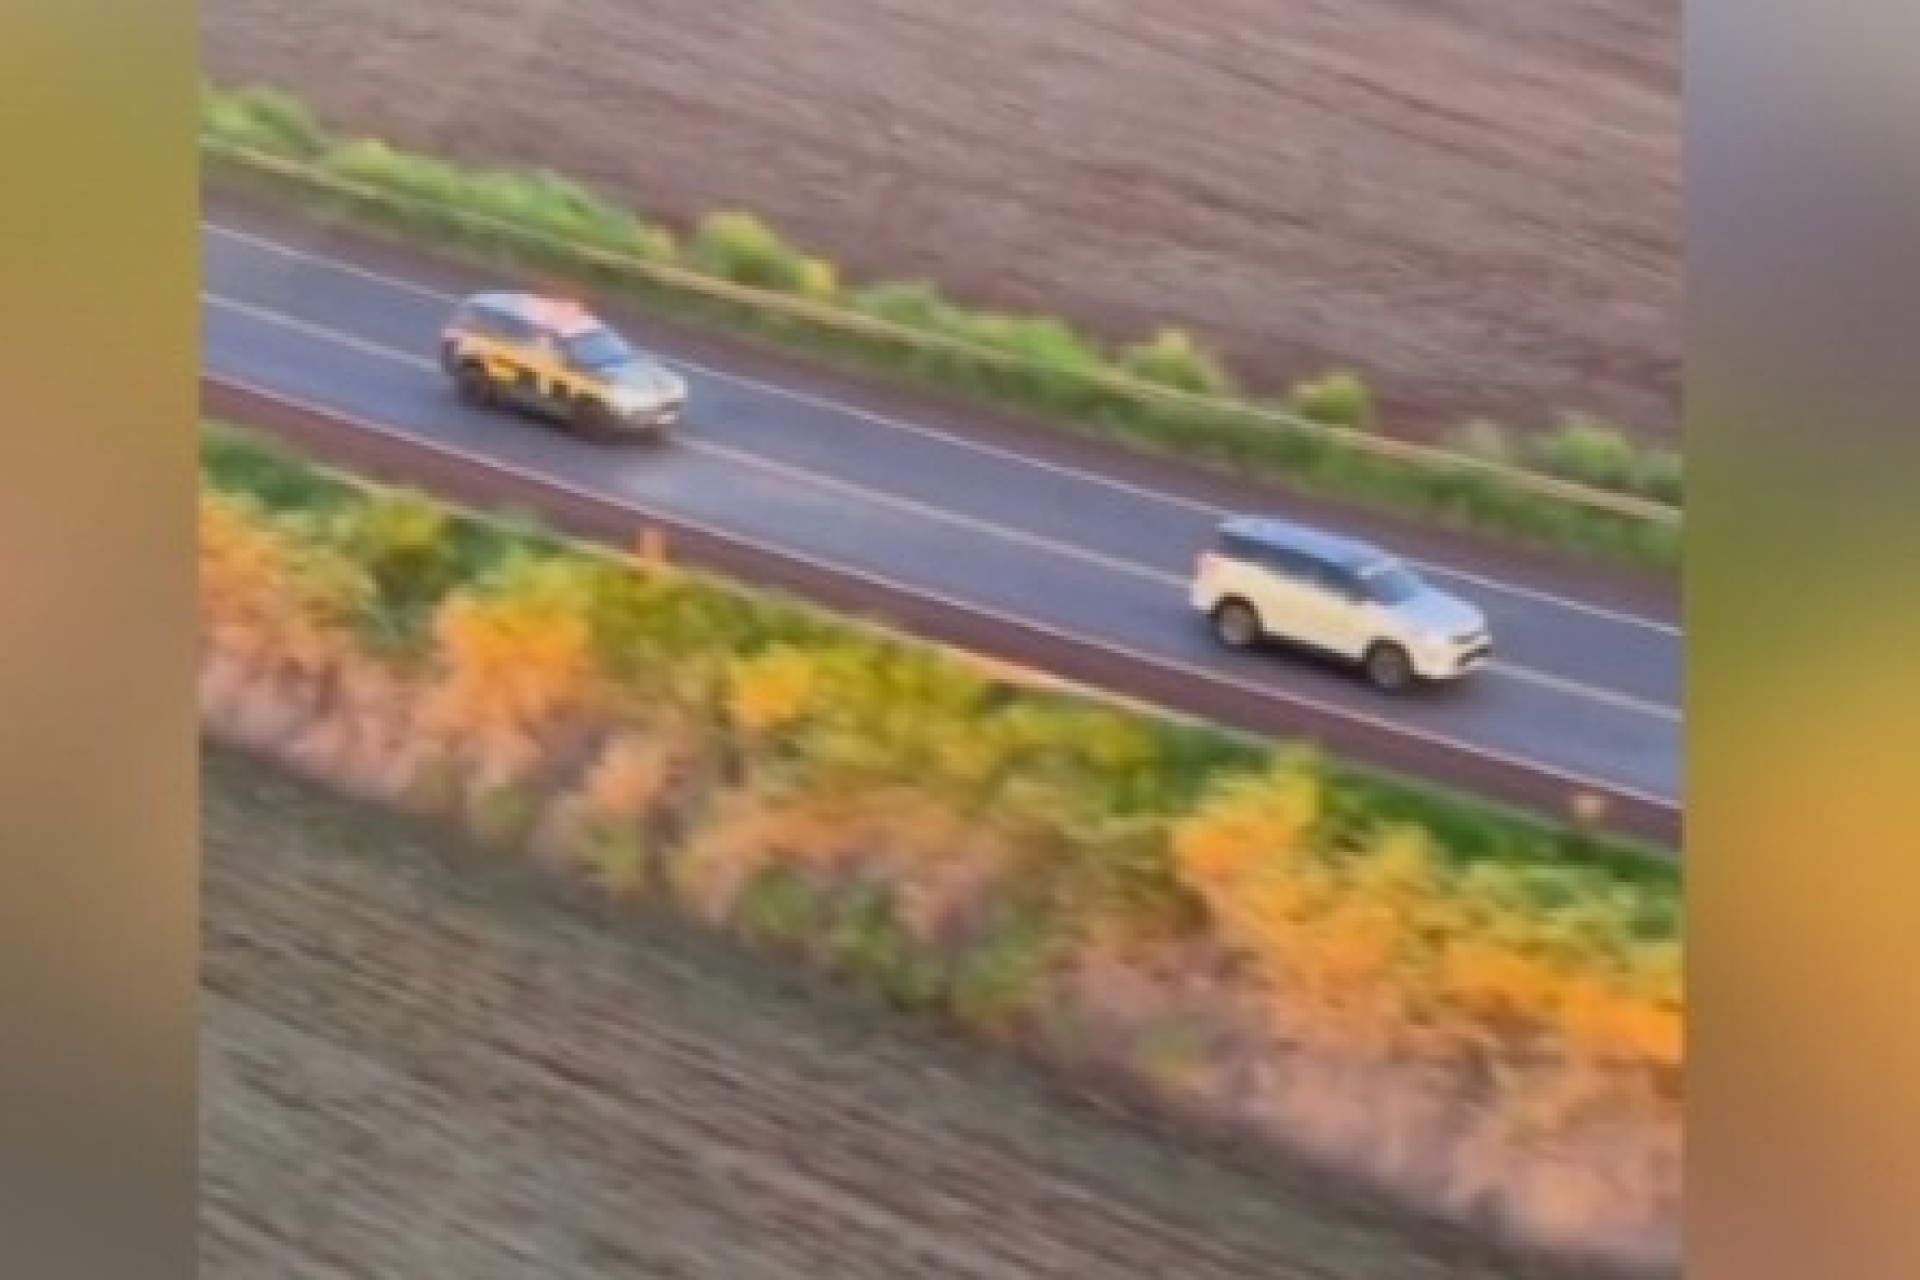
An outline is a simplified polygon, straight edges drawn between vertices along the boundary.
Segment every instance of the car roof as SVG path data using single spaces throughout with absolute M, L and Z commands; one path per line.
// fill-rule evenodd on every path
M 1383 562 L 1397 562 L 1398 557 L 1372 544 L 1287 521 L 1255 516 L 1236 516 L 1223 521 L 1219 529 L 1222 534 L 1243 539 L 1271 549 L 1296 551 L 1357 571 L 1371 568 Z
M 509 291 L 488 291 L 468 296 L 463 306 L 509 314 L 527 323 L 570 337 L 604 327 L 601 321 L 586 307 L 577 301 L 532 293 Z

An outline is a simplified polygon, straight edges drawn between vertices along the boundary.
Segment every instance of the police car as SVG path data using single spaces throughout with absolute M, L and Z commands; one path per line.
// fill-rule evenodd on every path
M 441 331 L 440 365 L 466 402 L 481 407 L 514 409 L 557 424 L 585 437 L 660 440 L 681 417 L 687 397 L 687 384 L 652 355 L 637 349 L 580 303 L 525 293 L 487 291 L 462 300 Z

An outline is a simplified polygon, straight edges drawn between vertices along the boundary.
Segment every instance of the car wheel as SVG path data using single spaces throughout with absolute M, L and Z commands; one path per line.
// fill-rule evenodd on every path
M 1262 635 L 1260 620 L 1252 607 L 1245 602 L 1236 599 L 1222 602 L 1213 613 L 1213 630 L 1222 644 L 1236 650 L 1248 649 L 1258 643 Z
M 467 363 L 460 366 L 455 376 L 456 385 L 462 400 L 473 407 L 492 408 L 497 400 L 495 388 L 483 369 L 476 364 Z
M 1407 651 L 1399 645 L 1383 641 L 1373 645 L 1365 654 L 1364 667 L 1366 678 L 1374 687 L 1387 692 L 1402 692 L 1414 682 L 1415 674 L 1411 658 Z
M 580 440 L 598 443 L 611 441 L 618 435 L 611 412 L 606 406 L 584 399 L 577 402 L 566 411 L 566 424 L 570 433 Z

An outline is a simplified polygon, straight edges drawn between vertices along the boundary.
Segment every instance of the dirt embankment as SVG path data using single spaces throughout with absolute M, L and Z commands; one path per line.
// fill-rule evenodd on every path
M 1376 379 L 1394 420 L 1418 431 L 1484 415 L 1531 427 L 1564 408 L 1591 410 L 1655 432 L 1677 427 L 1679 374 L 1678 5 L 1671 0 L 1298 0 L 1219 0 L 1203 6 L 1030 0 L 845 0 L 833 5 L 763 5 L 744 0 L 463 0 L 208 0 L 203 10 L 205 61 L 213 75 L 288 84 L 346 124 L 460 156 L 543 165 L 599 182 L 649 211 L 681 219 L 725 206 L 753 208 L 860 274 L 935 278 L 965 300 L 1064 312 L 1120 337 L 1172 322 L 1211 336 L 1237 367 L 1268 383 L 1342 363 Z
M 557 902 L 513 866 L 454 856 L 402 828 L 217 750 L 207 757 L 204 807 L 203 1258 L 208 1277 L 669 1277 L 747 1280 L 1010 1278 L 1236 1280 L 1569 1280 L 1497 1258 L 1456 1234 L 1405 1221 L 1283 1170 L 1257 1179 L 1067 1104 L 1019 1072 L 660 921 L 607 921 Z

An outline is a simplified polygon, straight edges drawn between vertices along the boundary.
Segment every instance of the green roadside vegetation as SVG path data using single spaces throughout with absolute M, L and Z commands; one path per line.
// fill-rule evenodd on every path
M 202 97 L 202 155 L 211 181 L 275 198 L 312 216 L 406 239 L 438 253 L 539 271 L 624 297 L 673 319 L 757 338 L 845 367 L 1023 412 L 1028 420 L 1199 463 L 1301 492 L 1615 564 L 1672 574 L 1679 565 L 1683 471 L 1678 451 L 1640 444 L 1606 424 L 1578 417 L 1538 432 L 1513 432 L 1485 422 L 1463 425 L 1444 452 L 1410 447 L 1381 434 L 1367 384 L 1341 369 L 1305 379 L 1276 404 L 1239 390 L 1232 375 L 1193 336 L 1170 330 L 1110 349 L 1057 318 L 984 312 L 961 307 L 926 282 L 846 283 L 832 264 L 798 249 L 749 212 L 721 211 L 684 230 L 646 219 L 555 173 L 472 169 L 324 127 L 297 99 L 271 88 L 207 86 Z

